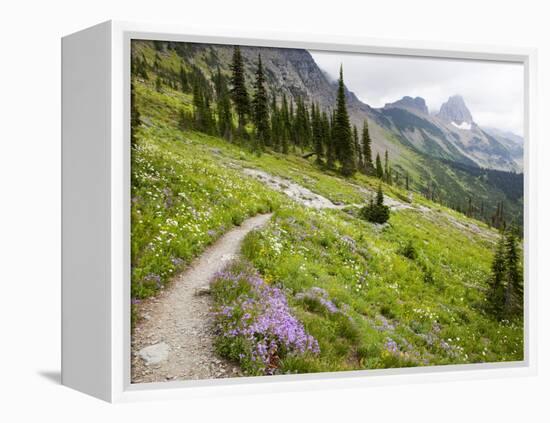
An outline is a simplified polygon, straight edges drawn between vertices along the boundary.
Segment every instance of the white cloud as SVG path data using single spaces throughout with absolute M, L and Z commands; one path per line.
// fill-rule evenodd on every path
M 364 102 L 374 107 L 381 107 L 386 103 L 395 101 L 407 95 L 414 97 L 419 96 L 425 99 L 430 111 L 438 111 L 440 107 L 451 95 L 458 94 L 462 95 L 476 122 L 483 126 L 488 126 L 523 134 L 523 68 L 522 64 L 482 61 L 443 59 L 395 56 L 311 51 L 312 56 L 319 66 L 333 78 L 337 78 L 340 64 L 344 66 L 344 78 L 347 86 Z

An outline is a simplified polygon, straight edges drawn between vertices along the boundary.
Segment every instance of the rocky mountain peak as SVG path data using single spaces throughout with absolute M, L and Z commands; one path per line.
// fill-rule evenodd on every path
M 391 103 L 386 103 L 384 107 L 397 107 L 416 110 L 421 112 L 425 114 L 429 114 L 426 103 L 424 99 L 420 97 L 415 97 L 415 98 L 408 96 L 404 96 L 403 98 L 395 102 Z
M 464 125 L 462 124 L 470 125 L 474 122 L 471 114 L 465 103 L 463 98 L 459 95 L 454 95 L 449 98 L 447 102 L 443 103 L 437 116 L 442 119 L 448 122 L 454 123 L 457 125 Z

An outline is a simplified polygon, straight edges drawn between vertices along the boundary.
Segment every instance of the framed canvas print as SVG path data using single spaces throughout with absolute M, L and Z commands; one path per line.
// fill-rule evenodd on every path
M 535 216 L 533 153 L 534 52 L 527 50 L 281 34 L 226 34 L 214 31 L 114 22 L 108 22 L 63 38 L 63 247 L 62 380 L 66 385 L 110 401 L 240 392 L 531 374 L 535 369 L 534 257 L 529 252 Z

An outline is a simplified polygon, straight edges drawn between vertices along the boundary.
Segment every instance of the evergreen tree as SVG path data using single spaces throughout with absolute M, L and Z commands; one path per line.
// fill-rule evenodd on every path
M 296 102 L 296 113 L 294 121 L 294 143 L 296 147 L 303 151 L 304 148 L 307 144 L 307 124 L 306 115 L 307 115 L 304 103 L 302 97 L 297 97 Z
M 354 149 L 356 160 L 356 165 L 357 169 L 363 169 L 364 167 L 363 161 L 363 157 L 359 142 L 358 130 L 356 125 L 353 125 L 353 135 Z
M 376 175 L 379 179 L 383 179 L 384 175 L 384 171 L 383 169 L 381 160 L 379 155 L 377 152 L 376 159 Z
M 497 203 L 497 207 L 495 212 L 491 217 L 491 225 L 496 228 L 502 230 L 506 229 L 506 223 L 504 213 L 504 205 L 503 201 L 501 201 Z
M 323 125 L 319 111 L 319 107 L 312 104 L 312 134 L 314 147 L 316 158 L 316 162 L 319 166 L 323 164 L 324 151 L 323 146 Z
M 140 115 L 139 111 L 137 107 L 135 96 L 135 90 L 134 85 L 132 80 L 131 85 L 131 102 L 130 100 L 131 106 L 131 145 L 134 146 L 136 145 L 136 133 L 137 129 L 140 124 Z
M 218 131 L 219 135 L 227 140 L 231 141 L 233 137 L 233 133 L 234 129 L 233 124 L 233 117 L 231 109 L 231 104 L 229 92 L 226 81 L 218 67 L 218 71 L 216 81 L 217 108 L 218 122 Z
M 489 287 L 487 299 L 489 304 L 489 309 L 498 319 L 514 317 L 521 314 L 523 310 L 523 294 L 522 273 L 520 267 L 520 259 L 517 247 L 517 241 L 511 229 L 501 233 L 501 237 L 498 243 L 495 251 L 491 268 L 491 276 L 489 280 Z
M 335 169 L 336 167 L 337 154 L 336 153 L 336 147 L 334 139 L 334 127 L 335 116 L 334 112 L 330 114 L 330 119 L 326 116 L 329 123 L 328 128 L 329 128 L 328 132 L 327 145 L 327 167 L 330 169 Z
M 265 84 L 265 80 L 261 56 L 258 54 L 258 59 L 255 86 L 255 91 L 253 101 L 253 112 L 254 122 L 256 129 L 256 137 L 258 144 L 258 149 L 263 150 L 264 146 L 269 144 L 269 134 L 270 130 L 269 121 L 269 112 L 268 99 Z
M 364 121 L 362 135 L 363 160 L 365 174 L 372 174 L 374 169 L 372 158 L 371 141 L 369 133 L 368 122 L 367 118 Z
M 281 111 L 281 142 L 282 146 L 281 147 L 283 154 L 289 154 L 289 142 L 291 131 L 291 124 L 287 99 L 285 94 L 283 94 L 282 106 Z
M 409 177 L 408 173 L 406 173 L 405 180 L 405 187 L 408 192 L 409 190 Z
M 289 101 L 289 141 L 290 139 L 292 145 L 292 149 L 295 154 L 296 150 L 296 146 L 298 141 L 297 139 L 296 122 L 296 117 L 294 111 L 294 105 L 293 101 Z
M 472 217 L 474 213 L 474 210 L 472 201 L 472 197 L 470 196 L 468 196 L 468 202 L 466 215 L 469 217 Z
M 210 101 L 207 95 L 202 91 L 201 87 L 198 83 L 193 86 L 193 95 L 194 117 L 195 126 L 197 130 L 210 134 L 214 133 L 215 124 L 210 105 Z
M 491 311 L 498 317 L 502 315 L 504 304 L 504 290 L 506 266 L 505 259 L 505 235 L 502 233 L 493 257 L 493 261 L 491 266 L 492 274 L 489 283 L 490 288 L 489 291 L 488 299 Z
M 341 65 L 340 70 L 340 75 L 338 84 L 337 99 L 333 134 L 333 140 L 335 143 L 337 156 L 341 164 L 341 173 L 345 176 L 352 176 L 356 171 L 356 163 L 353 144 L 352 133 L 346 104 L 345 91 L 343 76 L 343 69 Z
M 273 147 L 275 151 L 280 152 L 281 150 L 281 135 L 282 129 L 280 113 L 279 109 L 277 105 L 277 100 L 275 95 L 273 95 L 271 105 L 271 140 Z
M 250 108 L 250 102 L 245 82 L 244 67 L 241 52 L 239 46 L 234 47 L 232 66 L 232 72 L 231 85 L 232 83 L 231 93 L 238 118 L 239 135 L 244 135 L 244 128 L 246 124 L 246 116 L 248 115 Z
M 389 166 L 389 161 L 388 152 L 386 149 L 384 156 L 384 177 L 385 181 L 389 184 L 391 183 L 391 176 Z
M 324 110 L 321 116 L 323 144 L 326 158 L 326 166 L 330 169 L 334 168 L 335 160 L 335 155 L 332 141 L 331 128 L 331 122 L 328 114 Z
M 219 66 L 217 66 L 216 74 L 214 75 L 213 80 L 215 90 L 217 98 L 218 100 L 225 84 L 225 79 L 223 75 Z
M 510 317 L 519 314 L 523 311 L 523 298 L 522 275 L 520 268 L 520 259 L 516 244 L 517 244 L 516 238 L 512 230 L 510 228 L 506 234 L 505 245 L 506 273 L 505 271 L 507 287 L 506 285 L 504 308 L 505 314 Z
M 365 219 L 371 222 L 381 224 L 387 222 L 390 216 L 390 211 L 388 206 L 384 205 L 384 197 L 382 189 L 381 184 L 379 184 L 377 192 L 375 202 L 371 197 L 369 204 L 360 210 L 360 215 Z
M 190 129 L 195 127 L 193 114 L 189 114 L 184 108 L 181 108 L 178 114 L 178 125 L 179 129 L 183 130 Z

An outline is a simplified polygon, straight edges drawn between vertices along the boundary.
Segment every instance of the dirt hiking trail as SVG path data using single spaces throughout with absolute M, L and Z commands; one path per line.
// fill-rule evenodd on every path
M 132 383 L 206 379 L 240 376 L 240 370 L 238 364 L 232 364 L 216 355 L 214 348 L 214 337 L 212 331 L 213 318 L 211 314 L 212 299 L 209 294 L 209 283 L 215 274 L 223 269 L 227 264 L 238 256 L 243 239 L 248 233 L 265 225 L 271 219 L 272 214 L 262 214 L 245 220 L 241 225 L 228 232 L 214 243 L 165 289 L 158 296 L 144 301 L 140 307 L 141 320 L 135 327 L 132 339 Z

